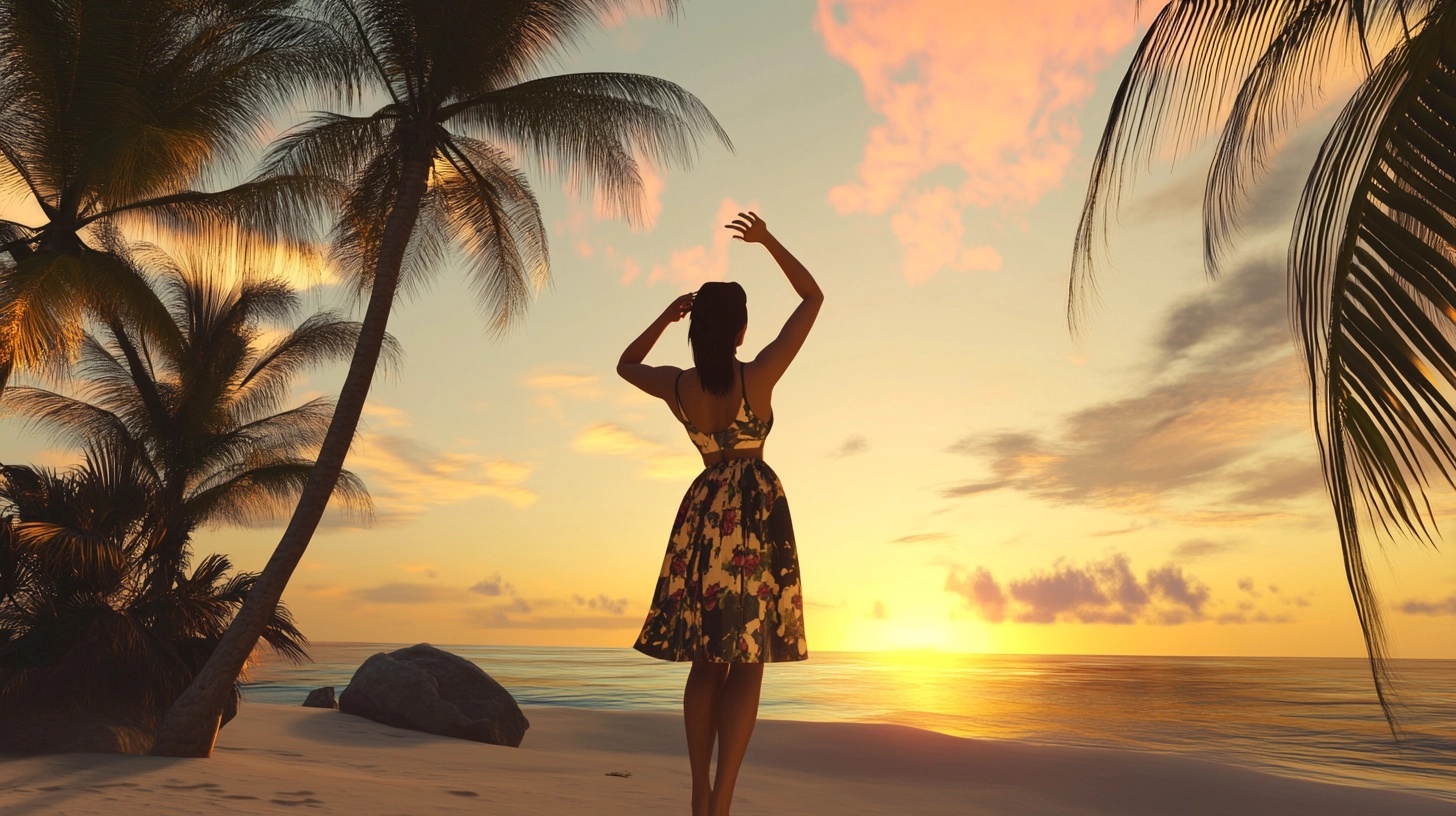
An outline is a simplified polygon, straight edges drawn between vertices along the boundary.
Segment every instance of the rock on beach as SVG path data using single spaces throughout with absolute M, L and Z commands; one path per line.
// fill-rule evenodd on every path
M 377 653 L 364 662 L 339 697 L 339 709 L 380 723 L 445 736 L 514 747 L 519 747 L 530 724 L 509 692 L 477 666 L 463 658 L 425 643 L 386 653 Z

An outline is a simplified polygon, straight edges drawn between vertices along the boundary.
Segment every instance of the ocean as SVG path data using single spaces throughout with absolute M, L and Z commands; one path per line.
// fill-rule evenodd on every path
M 772 665 L 765 671 L 761 718 L 894 723 L 965 737 L 1073 746 L 1110 747 L 1186 755 L 1303 779 L 1412 791 L 1456 802 L 1456 660 L 1395 660 L 1400 681 L 1402 738 L 1393 742 L 1373 693 L 1365 660 L 1348 659 L 976 655 L 926 652 L 815 653 L 805 663 Z M 521 705 L 664 711 L 678 711 L 687 665 L 659 662 L 626 648 L 494 647 L 435 644 L 475 662 L 510 691 Z M 296 666 L 270 656 L 255 665 L 244 691 L 245 701 L 299 705 L 312 688 L 331 685 L 341 692 L 358 666 L 373 653 L 399 648 L 401 644 L 317 643 L 310 648 L 315 662 Z

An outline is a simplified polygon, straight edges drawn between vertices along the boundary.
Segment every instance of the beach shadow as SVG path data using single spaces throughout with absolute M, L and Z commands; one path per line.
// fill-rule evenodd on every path
M 0 789 L 12 793 L 29 794 L 28 801 L 5 803 L 4 812 L 8 816 L 25 814 L 57 812 L 67 802 L 81 796 L 104 794 L 108 789 L 123 788 L 146 792 L 165 792 L 167 786 L 151 780 L 144 782 L 132 781 L 138 775 L 201 760 L 121 754 L 61 754 L 27 755 L 3 754 L 0 758 Z M 12 769 L 24 769 L 19 773 L 11 774 Z
M 333 710 L 295 719 L 286 728 L 287 733 L 300 739 L 323 745 L 358 747 L 383 747 L 403 749 L 422 748 L 444 745 L 489 745 L 483 743 L 387 725 L 359 716 Z M 247 749 L 265 752 L 268 749 Z

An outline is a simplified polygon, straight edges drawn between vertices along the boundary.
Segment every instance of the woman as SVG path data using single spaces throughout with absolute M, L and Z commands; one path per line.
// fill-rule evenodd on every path
M 692 662 L 684 694 L 684 714 L 693 784 L 693 816 L 728 816 L 736 778 L 756 720 L 764 663 L 802 660 L 807 657 L 798 564 L 788 507 L 779 479 L 763 460 L 763 442 L 773 424 L 772 390 L 800 349 L 824 299 L 810 273 L 769 232 L 764 221 L 750 211 L 726 226 L 738 240 L 765 245 L 802 300 L 776 337 L 751 362 L 737 362 L 736 349 L 743 342 L 747 324 L 746 295 L 739 283 L 713 282 L 678 298 L 622 353 L 617 373 L 637 387 L 665 401 L 701 453 L 706 467 L 689 488 L 679 508 L 650 611 L 634 648 L 654 658 Z M 648 366 L 642 362 L 667 326 L 689 314 L 694 367 Z M 710 766 L 715 740 L 718 748 L 717 769 L 710 782 Z

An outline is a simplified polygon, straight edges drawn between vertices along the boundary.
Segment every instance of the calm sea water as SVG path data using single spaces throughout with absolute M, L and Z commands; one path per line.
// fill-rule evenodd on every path
M 767 667 L 761 716 L 782 719 L 897 723 L 964 737 L 1019 740 L 1057 745 L 1115 747 L 1190 755 L 1293 777 L 1413 791 L 1456 801 L 1456 661 L 1396 661 L 1404 701 L 1402 742 L 1393 742 L 1371 690 L 1366 662 L 1358 659 L 1227 658 L 975 655 L 925 653 L 816 653 L 806 663 Z M 686 665 L 662 663 L 627 649 L 440 646 L 473 661 L 509 689 L 521 704 L 633 710 L 678 710 Z M 330 685 L 341 691 L 359 665 L 371 655 L 399 645 L 324 643 L 312 645 L 313 663 L 297 667 L 273 658 L 256 666 L 244 697 L 256 702 L 300 704 L 310 689 Z

